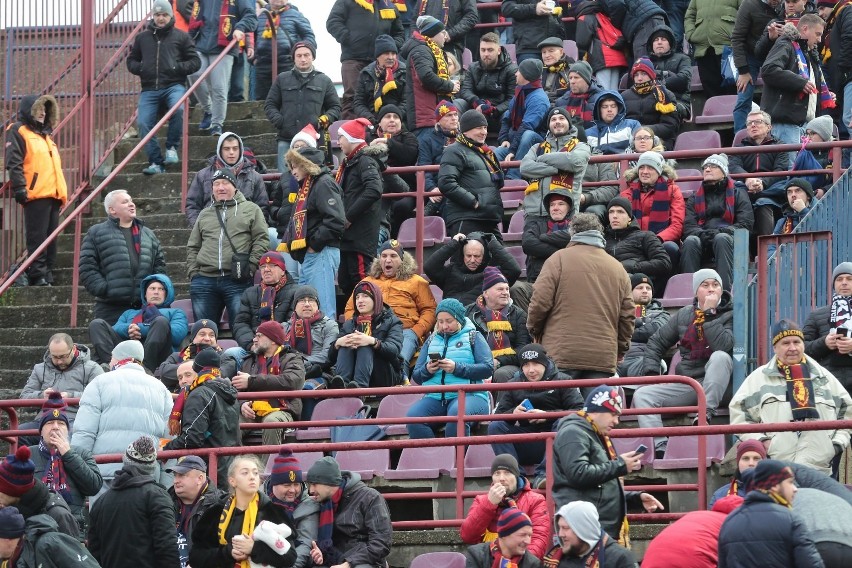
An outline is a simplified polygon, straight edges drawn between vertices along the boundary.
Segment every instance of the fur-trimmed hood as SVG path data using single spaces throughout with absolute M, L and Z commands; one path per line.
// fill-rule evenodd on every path
M 662 174 L 661 175 L 669 180 L 674 181 L 677 179 L 677 175 L 676 171 L 671 163 L 671 159 L 667 161 L 664 161 Z M 638 167 L 632 167 L 634 168 L 627 169 L 624 174 L 625 180 L 629 183 L 638 178 Z
M 311 176 L 319 176 L 327 168 L 324 164 L 325 158 L 325 154 L 321 149 L 307 147 L 300 150 L 291 149 L 286 153 L 285 158 L 288 163 L 295 164 L 303 168 Z
M 410 254 L 404 251 L 402 257 L 402 262 L 398 270 L 396 278 L 399 280 L 407 280 L 417 273 L 418 275 L 418 268 L 415 258 Z M 382 278 L 383 274 L 381 263 L 381 258 L 375 258 L 371 264 L 369 272 L 369 276 L 376 279 Z
M 57 99 L 51 95 L 29 95 L 24 97 L 21 101 L 18 112 L 18 120 L 32 129 L 45 132 L 50 132 L 59 122 L 59 113 Z M 33 117 L 33 112 L 37 112 L 42 109 L 45 109 L 45 119 L 43 125 L 36 122 Z
M 788 39 L 792 41 L 798 41 L 800 38 L 800 36 L 796 25 L 791 22 L 788 22 L 783 25 L 781 32 L 779 34 L 779 38 L 784 38 Z

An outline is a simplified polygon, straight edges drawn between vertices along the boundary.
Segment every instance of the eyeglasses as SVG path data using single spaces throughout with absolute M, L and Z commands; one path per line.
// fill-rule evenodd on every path
M 637 141 L 648 141 L 652 140 L 653 136 L 649 136 L 645 135 L 647 136 L 638 136 L 634 137 L 634 140 Z
M 309 297 L 305 297 L 301 299 L 296 303 L 316 303 L 317 301 L 316 299 Z
M 747 121 L 746 126 L 751 126 L 757 124 L 766 124 L 766 121 L 761 119 L 754 119 L 756 120 L 751 120 Z
M 50 354 L 50 358 L 55 361 L 60 361 L 70 359 L 73 353 L 73 351 L 69 351 L 69 352 L 65 354 L 59 355 Z

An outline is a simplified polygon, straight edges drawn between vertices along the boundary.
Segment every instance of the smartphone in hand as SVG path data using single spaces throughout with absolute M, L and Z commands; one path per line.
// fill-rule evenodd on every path
M 534 409 L 534 407 L 532 403 L 531 403 L 529 399 L 525 399 L 519 404 L 528 411 Z
M 636 448 L 635 453 L 639 454 L 643 454 L 649 449 L 644 444 L 641 444 Z
M 441 359 L 441 355 L 438 353 L 430 353 L 432 352 L 428 353 L 428 356 L 431 361 L 437 361 Z

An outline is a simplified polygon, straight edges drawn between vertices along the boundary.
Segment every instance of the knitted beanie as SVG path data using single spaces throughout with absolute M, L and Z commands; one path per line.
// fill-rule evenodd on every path
M 382 54 L 390 52 L 398 53 L 398 49 L 396 43 L 392 37 L 386 34 L 381 34 L 376 37 L 374 45 L 374 57 L 377 57 Z
M 532 523 L 530 519 L 526 514 L 516 507 L 508 507 L 499 516 L 497 524 L 497 530 L 498 536 L 502 538 L 510 535 L 527 526 L 532 527 Z
M 495 457 L 491 466 L 491 472 L 492 476 L 497 470 L 505 470 L 518 477 L 520 476 L 520 471 L 518 462 L 516 458 L 510 454 L 500 454 Z
M 639 71 L 643 71 L 649 76 L 651 80 L 656 80 L 657 74 L 654 68 L 653 64 L 649 58 L 645 57 L 639 57 L 634 63 L 631 69 L 630 74 L 631 78 Z
M 518 355 L 519 361 L 522 366 L 527 362 L 535 362 L 547 367 L 548 363 L 548 358 L 546 350 L 543 345 L 536 343 L 531 343 L 526 345 L 519 350 Z
M 653 283 L 650 278 L 646 275 L 642 273 L 634 273 L 630 274 L 631 290 L 636 288 L 639 284 L 646 284 L 651 286 L 653 296 Z
M 311 53 L 314 60 L 316 57 L 316 46 L 312 42 L 308 41 L 299 41 L 292 45 L 290 54 L 292 58 L 295 58 L 295 52 L 300 48 L 307 48 Z
M 305 298 L 310 298 L 314 299 L 317 303 L 318 307 L 320 307 L 320 302 L 317 289 L 312 286 L 308 285 L 302 285 L 295 289 L 293 297 L 294 305 L 300 301 Z
M 471 109 L 464 112 L 461 117 L 459 123 L 459 131 L 464 133 L 475 128 L 485 126 L 486 128 L 488 124 L 487 119 L 483 113 L 475 109 Z
M 215 181 L 220 179 L 224 179 L 228 181 L 235 187 L 237 187 L 237 181 L 235 176 L 231 168 L 226 167 L 222 167 L 214 172 L 212 178 L 211 182 L 215 182 Z
M 832 284 L 841 274 L 848 274 L 852 275 L 852 262 L 847 261 L 841 263 L 835 267 L 832 273 Z
M 433 17 L 428 15 L 420 15 L 416 21 L 416 25 L 419 32 L 424 36 L 432 38 L 443 32 L 446 28 L 440 21 Z
M 760 455 L 761 459 L 766 459 L 767 456 L 765 447 L 763 443 L 757 440 L 751 439 L 739 443 L 736 450 L 736 460 L 739 461 L 746 452 L 754 452 Z
M 112 352 L 112 357 L 119 361 L 129 359 L 133 359 L 141 363 L 144 359 L 144 348 L 142 343 L 137 340 L 127 340 L 121 342 L 115 346 Z
M 834 124 L 830 115 L 825 115 L 814 118 L 805 125 L 805 131 L 810 130 L 819 135 L 823 141 L 827 142 L 833 140 Z
M 257 328 L 256 332 L 264 335 L 278 345 L 284 345 L 287 341 L 281 323 L 273 320 L 269 320 L 260 324 Z
M 782 319 L 771 326 L 770 335 L 773 346 L 783 338 L 793 336 L 798 337 L 804 341 L 804 334 L 800 327 L 797 323 L 787 319 Z
M 339 465 L 334 458 L 326 456 L 320 459 L 307 471 L 307 483 L 317 483 L 336 487 L 341 485 L 342 481 L 342 475 Z
M 746 491 L 756 490 L 768 490 L 789 478 L 794 478 L 794 474 L 791 468 L 781 461 L 770 459 L 766 459 L 760 461 L 755 468 L 752 469 L 753 473 Z
M 65 412 L 67 405 L 62 397 L 61 393 L 55 391 L 50 393 L 49 397 L 42 406 L 41 414 L 39 420 L 39 431 L 41 431 L 46 423 L 56 420 L 60 420 L 64 422 L 66 426 L 69 426 L 69 421 Z
M 601 385 L 592 391 L 585 400 L 583 410 L 589 413 L 596 413 L 607 412 L 617 415 L 621 415 L 623 404 L 618 388 L 605 385 Z
M 543 64 L 541 60 L 537 59 L 526 59 L 517 67 L 521 75 L 528 81 L 532 82 L 541 79 L 543 68 Z
M 25 520 L 23 516 L 16 507 L 11 506 L 0 509 L 0 538 L 5 539 L 14 539 L 22 537 L 25 532 Z
M 815 195 L 812 184 L 807 180 L 803 178 L 791 178 L 785 186 L 785 190 L 791 187 L 797 187 L 804 191 L 812 201 Z
M 155 471 L 157 451 L 153 439 L 147 436 L 141 436 L 128 446 L 122 459 L 124 465 L 131 465 L 137 467 L 143 474 L 152 475 Z
M 274 459 L 272 469 L 270 476 L 270 484 L 274 486 L 287 483 L 301 483 L 303 480 L 303 471 L 299 459 L 293 455 L 291 450 L 284 447 Z
M 591 66 L 588 62 L 584 61 L 579 61 L 574 63 L 569 66 L 569 73 L 575 73 L 581 77 L 588 85 L 591 85 L 593 81 L 593 70 Z
M 174 16 L 171 4 L 166 0 L 156 0 L 153 4 L 152 10 L 152 14 L 166 14 L 172 17 Z
M 436 315 L 442 312 L 447 313 L 459 322 L 461 326 L 464 326 L 466 321 L 465 309 L 459 300 L 452 298 L 445 298 L 440 301 L 436 308 Z
M 487 266 L 483 271 L 483 281 L 482 290 L 483 292 L 498 284 L 503 283 L 508 284 L 508 280 L 496 266 Z
M 704 281 L 710 279 L 715 280 L 721 284 L 722 282 L 721 278 L 717 271 L 709 268 L 704 268 L 693 273 L 692 282 L 693 292 L 696 296 L 699 288 Z
M 398 240 L 394 239 L 390 239 L 382 243 L 379 248 L 378 253 L 380 257 L 385 250 L 392 250 L 396 252 L 401 260 L 404 254 L 404 250 L 401 244 Z
M 633 214 L 632 205 L 630 201 L 626 198 L 620 195 L 610 200 L 607 206 L 607 213 L 613 207 L 615 206 L 623 208 L 630 218 L 633 219 Z
M 662 174 L 664 165 L 664 160 L 661 154 L 655 151 L 647 151 L 641 154 L 637 162 L 637 169 L 644 165 L 651 167 L 660 175 Z
M 706 158 L 702 164 L 702 170 L 708 165 L 712 165 L 717 167 L 721 169 L 725 176 L 728 176 L 729 172 L 729 164 L 728 159 L 726 154 L 721 153 L 719 154 L 713 154 Z
M 449 113 L 454 112 L 458 113 L 458 109 L 453 102 L 446 100 L 442 100 L 436 105 L 435 112 L 435 119 L 439 120 Z
M 31 454 L 30 449 L 26 446 L 21 446 L 16 450 L 15 454 L 9 455 L 0 463 L 0 492 L 11 497 L 21 497 L 34 487 L 34 464 L 31 460 Z
M 193 360 L 193 371 L 197 373 L 201 372 L 204 368 L 219 368 L 221 364 L 221 358 L 219 353 L 213 348 L 209 347 L 201 350 L 197 353 Z
M 214 336 L 218 337 L 218 328 L 217 324 L 212 320 L 206 319 L 202 319 L 197 321 L 192 325 L 190 333 L 190 341 L 194 341 L 194 340 L 198 333 L 202 329 L 208 329 L 213 330 Z
M 282 255 L 275 251 L 268 251 L 260 257 L 258 264 L 258 268 L 266 264 L 272 264 L 278 267 L 283 271 L 286 271 L 286 264 L 284 259 Z

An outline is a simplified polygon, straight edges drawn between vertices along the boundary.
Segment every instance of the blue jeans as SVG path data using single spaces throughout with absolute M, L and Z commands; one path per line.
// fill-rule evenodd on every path
M 348 348 L 342 348 L 338 350 L 337 361 L 335 367 L 335 372 L 342 377 L 344 381 L 347 385 L 354 381 L 361 388 L 369 388 L 371 385 L 371 380 L 374 364 L 374 360 L 375 350 L 370 346 L 364 346 L 356 349 Z
M 786 144 L 800 144 L 805 129 L 799 125 L 787 123 L 772 123 L 772 133 L 779 143 Z M 789 160 L 789 167 L 793 167 L 798 151 L 788 152 Z
M 522 135 L 515 155 L 513 159 L 520 161 L 528 152 L 532 146 L 543 141 L 543 138 L 536 132 L 532 130 L 527 130 Z M 507 147 L 497 147 L 493 149 L 499 161 L 503 161 L 509 153 L 510 149 Z M 506 179 L 522 179 L 518 168 L 511 168 L 506 171 Z
M 519 64 L 526 60 L 531 59 L 541 59 L 541 52 L 527 52 L 525 53 L 516 53 L 517 64 Z
M 166 88 L 157 90 L 141 92 L 138 105 L 137 123 L 140 139 L 147 135 L 160 118 L 159 110 L 164 103 L 167 109 L 173 107 L 186 92 L 185 87 L 179 83 Z M 183 113 L 183 105 L 169 118 L 166 142 L 166 148 L 177 148 L 181 141 Z M 145 150 L 150 163 L 163 164 L 163 159 L 159 143 L 155 135 L 145 144 Z
M 403 361 L 402 370 L 404 377 L 409 377 L 410 371 L 410 362 L 420 344 L 420 341 L 416 333 L 411 329 L 403 329 L 403 342 L 401 352 L 401 357 Z
M 750 73 L 752 78 L 752 82 L 746 86 L 744 91 L 738 93 L 735 107 L 733 112 L 734 120 L 734 131 L 735 133 L 742 129 L 746 128 L 746 123 L 747 117 L 752 108 L 754 91 L 754 82 L 757 80 L 760 69 L 760 61 L 751 54 L 747 54 L 747 59 Z
M 301 265 L 301 271 L 299 277 L 299 284 L 304 285 L 308 284 L 316 288 L 319 296 L 320 308 L 325 315 L 336 321 L 336 295 L 335 276 L 340 264 L 340 249 L 333 247 L 326 247 L 319 252 L 307 253 Z
M 279 172 L 283 174 L 289 172 L 285 158 L 286 153 L 290 150 L 290 142 L 286 141 L 279 140 L 277 143 L 277 168 Z
M 521 466 L 531 465 L 537 465 L 542 461 L 545 455 L 546 446 L 544 441 L 526 441 L 514 443 L 491 443 L 495 455 L 505 454 L 509 454 L 516 458 Z M 488 435 L 527 434 L 534 432 L 530 429 L 514 425 L 504 421 L 496 421 L 490 423 L 488 427 Z
M 457 398 L 445 399 L 442 403 L 441 399 L 428 396 L 424 396 L 421 400 L 415 403 L 409 410 L 406 417 L 458 416 L 458 403 Z M 410 439 L 434 438 L 442 423 L 427 423 L 419 424 L 415 423 L 406 425 Z M 486 415 L 490 412 L 488 400 L 482 397 L 470 394 L 466 395 L 466 415 Z M 454 421 L 446 424 L 445 437 L 457 437 L 457 425 Z M 465 423 L 465 436 L 470 436 L 470 423 Z
M 226 349 L 223 354 L 223 359 L 225 355 L 226 356 L 233 358 L 236 364 L 235 367 L 238 373 L 240 371 L 242 363 L 245 358 L 250 352 L 238 346 Z
M 220 323 L 223 309 L 228 308 L 229 324 L 233 330 L 235 316 L 239 312 L 241 295 L 248 287 L 252 286 L 252 282 L 240 283 L 236 282 L 228 276 L 210 277 L 195 274 L 190 281 L 190 294 L 195 321 L 202 319 L 208 319 Z
M 682 52 L 683 48 L 684 32 L 684 18 L 689 4 L 689 0 L 662 0 L 660 4 L 662 9 L 667 13 L 668 20 L 675 37 L 675 45 L 670 46 L 673 52 Z

